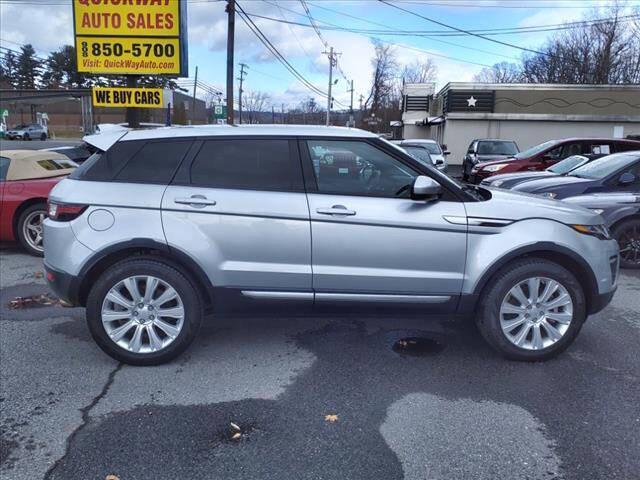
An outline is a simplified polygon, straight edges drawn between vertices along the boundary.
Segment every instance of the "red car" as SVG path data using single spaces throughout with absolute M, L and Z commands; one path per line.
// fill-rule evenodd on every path
M 501 174 L 528 171 L 541 171 L 562 160 L 572 155 L 585 154 L 607 154 L 633 150 L 640 150 L 640 141 L 620 139 L 575 138 L 552 140 L 533 147 L 517 154 L 510 158 L 476 164 L 472 169 L 469 182 L 477 184 L 484 179 L 497 174 Z
M 43 256 L 42 229 L 42 223 L 47 213 L 47 200 L 50 190 L 65 176 L 76 168 L 77 164 L 63 155 L 54 152 L 27 150 L 8 150 L 0 152 L 0 241 L 17 241 L 30 253 L 37 256 Z

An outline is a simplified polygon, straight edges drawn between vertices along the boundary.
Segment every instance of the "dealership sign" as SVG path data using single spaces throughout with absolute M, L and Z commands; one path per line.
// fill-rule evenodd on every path
M 82 73 L 105 74 L 188 76 L 188 72 L 186 0 L 73 0 L 74 30 L 78 69 Z
M 92 91 L 93 107 L 128 107 L 151 108 L 162 108 L 167 106 L 171 101 L 171 91 L 155 88 L 108 88 L 94 87 Z

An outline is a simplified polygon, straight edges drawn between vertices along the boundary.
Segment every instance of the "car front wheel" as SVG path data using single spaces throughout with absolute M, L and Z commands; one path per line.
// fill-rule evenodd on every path
M 573 274 L 559 264 L 543 259 L 530 258 L 513 262 L 498 272 L 492 279 L 490 285 L 483 293 L 477 323 L 483 336 L 491 346 L 504 356 L 513 360 L 534 361 L 546 360 L 564 351 L 576 338 L 586 318 L 585 300 L 583 289 Z
M 617 226 L 613 230 L 613 236 L 619 244 L 620 252 L 620 266 L 623 268 L 631 268 L 636 269 L 640 268 L 640 220 L 636 219 L 632 219 L 624 222 Z
M 196 288 L 183 272 L 166 263 L 153 259 L 140 258 L 123 261 L 106 270 L 93 285 L 87 300 L 87 317 L 88 325 L 94 339 L 103 351 L 118 361 L 133 365 L 158 365 L 169 361 L 181 354 L 190 344 L 198 332 L 202 315 L 202 305 Z

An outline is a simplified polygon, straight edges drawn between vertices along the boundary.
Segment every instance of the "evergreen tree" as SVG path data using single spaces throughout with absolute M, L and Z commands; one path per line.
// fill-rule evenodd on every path
M 0 87 L 5 88 L 15 88 L 17 83 L 17 63 L 16 58 L 13 52 L 9 50 L 1 52 L 0 63 Z
M 35 50 L 31 44 L 28 44 L 21 47 L 21 51 L 17 59 L 17 79 L 16 84 L 17 88 L 28 89 L 35 89 L 37 85 L 41 73 L 40 60 L 37 59 Z

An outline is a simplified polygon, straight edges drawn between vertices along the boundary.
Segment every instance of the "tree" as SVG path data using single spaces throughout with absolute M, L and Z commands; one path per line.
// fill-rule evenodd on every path
M 28 89 L 32 89 L 36 88 L 41 72 L 40 62 L 36 57 L 36 51 L 30 43 L 21 47 L 21 51 L 17 59 L 17 66 L 16 70 L 17 76 L 16 84 L 17 88 Z
M 13 51 L 7 50 L 2 54 L 2 58 L 0 58 L 0 86 L 3 88 L 15 88 L 17 84 L 17 61 Z
M 398 65 L 394 51 L 391 45 L 385 45 L 377 40 L 373 40 L 374 50 L 374 56 L 371 61 L 373 69 L 372 83 L 370 93 L 365 103 L 365 108 L 374 113 L 388 107 L 393 99 L 395 80 L 397 76 Z
M 267 93 L 259 91 L 249 91 L 245 96 L 244 104 L 246 110 L 248 114 L 248 123 L 258 123 L 258 113 L 264 112 L 270 99 L 270 97 Z
M 522 81 L 522 73 L 521 68 L 518 64 L 510 62 L 501 62 L 494 65 L 490 68 L 483 68 L 479 73 L 474 76 L 474 81 L 478 82 L 495 83 L 517 83 Z
M 424 60 L 418 59 L 412 63 L 404 66 L 401 76 L 405 83 L 428 83 L 435 82 L 437 78 L 437 67 L 435 63 L 430 57 Z

